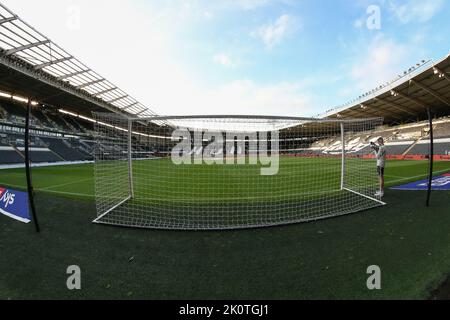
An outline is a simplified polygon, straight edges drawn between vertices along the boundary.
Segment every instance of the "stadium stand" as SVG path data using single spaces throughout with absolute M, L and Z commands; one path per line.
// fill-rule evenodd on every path
M 43 111 L 46 116 L 52 123 L 56 128 L 62 131 L 66 131 L 69 132 L 73 131 L 73 128 L 70 128 L 62 119 L 59 115 L 50 111 L 46 109 L 43 109 Z
M 63 159 L 50 150 L 42 141 L 39 137 L 31 137 L 30 142 L 30 158 L 31 162 L 40 163 L 49 163 L 63 161 Z M 10 135 L 10 139 L 13 139 L 12 144 L 15 149 L 23 155 L 25 149 L 24 145 L 24 141 L 20 135 Z
M 50 163 L 63 161 L 63 159 L 59 157 L 50 150 L 51 149 L 45 148 L 32 148 L 34 147 L 30 148 L 30 156 L 31 162 L 40 163 Z M 23 151 L 23 148 L 18 150 Z
M 20 153 L 12 146 L 7 142 L 7 140 L 6 135 L 1 135 L 0 138 L 0 153 L 1 159 L 0 163 L 3 164 L 14 164 L 21 163 L 25 160 L 24 159 Z
M 379 137 L 383 137 L 385 141 L 387 154 L 394 156 L 411 156 L 416 155 L 421 156 L 428 155 L 429 149 L 429 131 L 428 122 L 419 122 L 417 123 L 393 127 L 385 127 L 370 135 L 366 133 L 359 133 L 349 137 L 346 141 L 346 153 L 361 156 L 372 154 L 372 150 L 369 146 L 369 142 L 377 140 Z M 316 141 L 309 146 L 304 146 L 292 151 L 292 153 L 303 156 L 332 155 L 336 155 L 342 153 L 340 137 Z M 450 155 L 450 120 L 447 116 L 447 118 L 436 119 L 434 129 L 434 147 L 436 155 Z
M 40 105 L 32 109 L 32 125 L 37 128 L 44 128 L 48 131 L 40 134 L 33 133 L 30 154 L 32 162 L 87 161 L 92 161 L 94 152 L 93 123 L 69 114 L 60 112 L 54 107 Z M 346 143 L 346 153 L 358 156 L 371 156 L 372 150 L 368 144 L 380 137 L 384 137 L 388 155 L 405 157 L 424 156 L 428 155 L 429 131 L 427 120 L 410 124 L 396 126 L 392 127 L 386 126 L 373 133 L 360 132 L 348 137 Z M 20 102 L 0 99 L 0 121 L 10 123 L 18 126 L 17 133 L 6 132 L 3 136 L 0 148 L 0 164 L 23 163 L 23 156 L 20 151 L 23 146 L 23 129 L 23 125 L 25 117 L 25 107 Z M 288 153 L 300 156 L 335 156 L 341 153 L 341 144 L 340 137 L 321 139 L 306 143 L 301 142 Z M 450 155 L 450 117 L 436 119 L 434 128 L 435 138 L 435 155 Z M 133 158 L 149 158 L 159 151 L 144 143 L 140 144 L 133 136 Z M 111 150 L 99 144 L 98 149 L 107 158 L 109 154 L 125 153 L 125 149 L 117 145 Z
M 7 118 L 7 114 L 5 110 L 1 107 L 1 104 L 0 106 L 0 120 L 6 120 Z
M 93 160 L 93 156 L 92 156 L 94 151 L 93 148 L 94 142 L 90 141 L 84 141 L 80 139 L 74 138 L 70 138 L 72 139 L 68 139 L 68 143 L 74 148 L 81 154 L 86 158 L 83 160 Z M 92 143 L 92 145 L 89 144 Z
M 387 143 L 386 146 L 386 152 L 387 154 L 396 155 L 403 155 L 414 142 L 415 141 L 406 141 L 402 142 L 395 142 Z
M 57 128 L 56 124 L 47 117 L 40 108 L 35 108 L 33 111 L 33 115 L 38 119 L 43 127 L 48 128 Z
M 435 139 L 434 142 L 434 153 L 437 155 L 450 155 L 450 138 L 446 138 L 448 139 Z M 422 140 L 413 147 L 409 153 L 409 154 L 414 155 L 427 155 L 429 151 L 429 141 L 428 139 L 426 140 Z
M 22 163 L 24 162 L 24 158 L 11 147 L 5 146 L 0 146 L 1 156 L 1 164 L 17 164 Z
M 435 128 L 434 133 L 435 137 L 438 138 L 450 138 L 450 120 L 448 123 L 440 124 Z
M 39 163 L 49 163 L 65 161 L 84 161 L 93 159 L 93 153 L 94 145 L 92 133 L 93 131 L 93 125 L 91 122 L 73 117 L 59 112 L 57 108 L 41 105 L 34 105 L 32 109 L 31 126 L 34 130 L 31 132 L 30 147 L 30 158 L 32 162 Z M 23 163 L 24 159 L 22 152 L 24 145 L 23 136 L 26 111 L 24 104 L 14 100 L 0 97 L 0 136 L 1 140 L 0 149 L 0 165 L 9 164 L 16 164 Z
M 57 154 L 63 159 L 67 161 L 86 161 L 91 159 L 90 156 L 81 152 L 72 146 L 66 139 L 56 138 L 42 137 L 41 139 L 48 145 L 51 150 Z
M 90 155 L 92 155 L 94 151 L 94 148 L 95 142 L 90 140 L 79 140 L 80 145 L 85 148 L 83 149 Z

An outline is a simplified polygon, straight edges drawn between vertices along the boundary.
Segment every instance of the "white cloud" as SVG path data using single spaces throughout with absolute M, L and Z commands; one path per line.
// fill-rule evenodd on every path
M 364 24 L 364 23 L 363 19 L 356 19 L 353 24 L 354 27 L 358 29 L 362 28 Z
M 163 83 L 152 82 L 148 87 L 152 94 L 152 101 L 158 107 L 154 110 L 160 114 L 178 115 L 199 114 L 253 114 L 280 115 L 301 116 L 314 114 L 315 99 L 313 94 L 308 91 L 308 87 L 302 83 L 286 82 L 263 84 L 247 79 L 234 80 L 220 85 L 214 85 L 208 86 L 187 78 L 173 79 L 169 85 L 163 77 Z
M 359 45 L 357 52 L 353 57 L 350 69 L 350 75 L 357 88 L 361 92 L 373 89 L 393 79 L 404 69 L 420 60 L 422 57 L 417 56 L 423 53 L 414 49 L 414 44 L 396 42 L 392 39 L 388 38 L 381 34 L 378 34 L 363 51 Z
M 272 49 L 272 48 L 280 43 L 286 36 L 288 34 L 295 31 L 298 26 L 297 23 L 293 17 L 287 14 L 283 14 L 274 22 L 260 27 L 257 31 L 253 32 L 252 35 L 260 38 L 268 49 Z
M 213 89 L 205 94 L 203 104 L 205 111 L 211 113 L 211 106 L 214 106 L 212 113 L 216 113 L 220 109 L 219 113 L 236 114 L 255 114 L 300 116 L 313 113 L 313 95 L 307 92 L 304 82 L 283 82 L 264 85 L 256 83 L 253 80 L 243 79 L 231 82 Z
M 432 19 L 435 14 L 437 14 L 444 4 L 444 0 L 410 0 L 406 1 L 402 1 L 400 5 L 397 1 L 390 1 L 389 8 L 396 18 L 402 23 L 406 24 L 412 22 L 418 22 L 423 23 L 428 21 Z
M 219 64 L 225 67 L 230 68 L 235 67 L 235 63 L 233 62 L 229 56 L 223 53 L 219 53 L 219 54 L 214 55 L 213 60 L 214 62 Z
M 50 0 L 42 0 L 38 2 L 26 0 L 5 0 L 5 4 L 12 10 L 19 14 L 22 18 L 90 67 L 151 109 L 158 113 L 164 114 L 170 100 L 164 98 L 173 96 L 175 92 L 185 96 L 184 91 L 189 92 L 194 81 L 194 76 L 186 63 L 176 56 L 179 41 L 176 36 L 179 21 L 173 22 L 174 13 L 164 9 L 158 10 L 149 8 L 150 4 L 129 1 L 111 0 L 100 0 L 96 1 L 84 0 L 62 0 L 58 1 Z M 75 31 L 66 28 L 67 7 L 74 3 L 79 6 L 81 14 L 80 19 L 80 28 Z M 117 23 L 125 18 L 136 23 Z M 183 108 L 188 102 L 178 103 L 178 108 Z
M 211 11 L 205 10 L 203 12 L 203 16 L 204 18 L 209 19 L 213 18 L 213 13 Z
M 233 0 L 233 3 L 237 4 L 240 7 L 245 10 L 252 10 L 261 7 L 266 6 L 272 3 L 274 1 L 272 0 Z
M 182 28 L 183 24 L 178 20 L 174 23 L 174 13 L 169 10 L 159 10 L 148 8 L 151 4 L 137 2 L 113 0 L 76 0 L 81 12 L 79 29 L 72 31 L 66 28 L 67 8 L 75 0 L 42 0 L 38 2 L 26 0 L 4 0 L 5 4 L 18 13 L 21 17 L 85 63 L 157 113 L 163 115 L 204 114 L 218 114 L 222 113 L 239 114 L 305 115 L 313 113 L 313 95 L 308 92 L 308 84 L 280 82 L 262 84 L 255 80 L 244 79 L 217 84 L 209 83 L 207 79 L 202 79 L 189 62 L 179 55 L 181 39 L 177 38 L 177 28 Z M 226 66 L 237 65 L 235 61 L 226 54 L 218 52 L 214 60 Z M 274 35 L 268 38 L 269 43 L 277 42 L 284 22 L 284 17 L 273 30 Z M 135 23 L 116 23 L 124 18 Z

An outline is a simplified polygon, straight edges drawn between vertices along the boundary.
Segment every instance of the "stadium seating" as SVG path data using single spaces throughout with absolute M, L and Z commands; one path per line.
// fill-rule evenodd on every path
M 4 142 L 0 142 L 0 164 L 12 164 L 23 163 L 24 159 L 12 146 Z
M 385 141 L 387 154 L 395 156 L 412 155 L 428 155 L 429 149 L 429 125 L 427 121 L 391 128 L 382 128 L 376 132 L 368 134 L 363 132 L 349 137 L 346 141 L 346 153 L 356 155 L 368 155 L 372 153 L 372 150 L 369 146 L 370 141 L 374 141 L 381 136 Z M 316 141 L 309 146 L 305 146 L 291 152 L 301 156 L 328 155 L 335 155 L 340 154 L 342 150 L 340 138 L 329 138 L 322 140 Z M 436 155 L 446 155 L 450 154 L 450 118 L 442 118 L 435 121 L 434 134 L 435 138 L 434 147 Z
M 72 140 L 73 146 L 65 139 L 56 137 L 52 138 L 48 137 L 44 137 L 32 136 L 30 139 L 30 158 L 32 162 L 39 163 L 47 163 L 67 161 L 81 161 L 92 160 L 93 142 L 88 140 L 82 142 L 77 140 Z M 0 151 L 0 164 L 4 164 L 23 163 L 24 159 L 23 153 L 24 151 L 24 144 L 23 135 L 12 133 L 1 134 Z
M 32 148 L 30 151 L 30 156 L 31 162 L 40 163 L 47 163 L 58 162 L 63 161 L 63 159 L 59 157 L 50 150 L 47 148 Z
M 439 155 L 449 155 L 450 153 L 450 139 L 436 139 L 434 142 L 434 154 Z M 423 140 L 416 145 L 415 145 L 409 153 L 409 154 L 418 155 L 428 155 L 429 151 L 429 140 Z
M 1 107 L 1 104 L 0 107 L 0 120 L 6 120 L 8 115 L 6 111 Z
M 33 162 L 80 161 L 93 160 L 94 144 L 92 133 L 93 129 L 93 123 L 65 113 L 59 112 L 56 108 L 47 106 L 40 106 L 33 109 L 31 124 L 36 127 L 41 127 L 47 131 L 31 138 L 31 150 L 30 155 Z M 363 132 L 348 136 L 346 140 L 346 151 L 349 155 L 360 156 L 365 156 L 373 154 L 373 150 L 368 144 L 373 141 L 382 136 L 386 143 L 386 150 L 388 155 L 397 156 L 423 156 L 428 155 L 428 140 L 429 130 L 427 121 L 424 121 L 395 127 L 384 127 L 375 132 Z M 299 142 L 296 146 L 291 145 L 288 154 L 300 156 L 335 156 L 341 154 L 342 149 L 340 137 L 330 137 L 312 142 Z M 20 154 L 20 150 L 23 146 L 23 133 L 19 130 L 7 132 L 7 139 L 3 136 L 0 146 L 0 164 L 23 162 L 23 155 Z M 26 111 L 24 104 L 14 101 L 0 99 L 0 121 L 18 125 L 17 129 L 23 127 Z M 435 138 L 435 155 L 450 155 L 450 117 L 435 120 L 434 134 Z M 164 152 L 144 143 L 140 144 L 136 137 L 133 137 L 133 158 L 147 158 L 159 152 Z M 109 154 L 126 154 L 125 146 L 116 145 L 111 149 L 103 145 L 98 145 L 98 150 L 107 159 Z M 65 131 L 71 138 L 60 137 Z M 115 138 L 120 139 L 121 132 Z
M 43 127 L 50 128 L 56 128 L 55 123 L 50 120 L 40 109 L 41 108 L 37 108 L 33 110 L 33 114 L 40 122 Z
M 407 150 L 414 142 L 415 141 L 406 141 L 408 142 L 398 143 L 387 143 L 386 146 L 386 152 L 387 154 L 396 155 L 403 155 Z
M 68 141 L 73 148 L 77 149 L 78 152 L 85 156 L 85 160 L 93 160 L 93 156 L 92 156 L 94 151 L 93 149 L 94 145 L 94 141 L 89 141 L 77 139 L 73 138 Z
M 74 133 L 85 133 L 92 130 L 92 124 L 88 123 L 85 121 L 79 121 L 73 117 L 60 113 L 56 108 L 47 106 L 39 106 L 32 109 L 31 125 L 37 127 L 41 127 L 43 128 Z M 0 119 L 4 120 L 11 123 L 23 125 L 25 123 L 26 109 L 25 105 L 19 102 L 6 99 L 0 99 Z
M 435 128 L 434 132 L 434 136 L 437 138 L 450 138 L 450 123 L 445 123 L 447 124 L 440 124 Z
M 47 147 L 42 141 L 39 137 L 31 137 L 30 142 L 30 158 L 31 162 L 38 163 L 48 163 L 64 161 L 64 160 L 49 149 Z M 14 147 L 23 155 L 25 150 L 23 136 L 16 134 L 9 134 L 9 139 Z
M 48 145 L 50 149 L 61 157 L 65 160 L 70 161 L 83 161 L 90 160 L 90 156 L 82 153 L 75 148 L 73 148 L 67 140 L 59 138 L 42 137 L 41 139 Z
M 10 102 L 0 101 L 0 105 L 1 107 L 5 112 L 11 116 L 12 115 L 18 116 L 24 118 L 25 118 L 26 114 L 26 111 L 24 107 L 20 104 L 12 103 Z

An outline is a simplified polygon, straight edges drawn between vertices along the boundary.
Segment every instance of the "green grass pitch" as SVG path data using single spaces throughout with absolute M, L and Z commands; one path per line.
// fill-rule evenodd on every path
M 0 299 L 41 298 L 109 298 L 252 299 L 307 299 L 346 298 L 375 299 L 398 298 L 427 298 L 450 272 L 450 215 L 448 191 L 433 192 L 431 208 L 424 208 L 425 192 L 387 190 L 385 199 L 388 205 L 364 212 L 310 223 L 249 230 L 192 232 L 130 229 L 91 224 L 95 217 L 93 164 L 38 168 L 33 168 L 33 180 L 36 191 L 36 202 L 42 228 L 42 234 L 35 234 L 31 225 L 24 225 L 0 215 Z M 387 186 L 405 183 L 427 177 L 427 163 L 419 161 L 389 161 L 386 171 Z M 18 189 L 25 188 L 24 169 L 0 170 L 0 185 Z M 76 264 L 82 269 L 82 291 L 69 291 L 66 287 L 66 267 Z M 367 267 L 374 264 L 379 265 L 382 271 L 382 290 L 370 291 L 366 289 Z M 224 197 L 233 202 L 240 193 L 242 171 L 237 168 L 235 176 L 226 181 L 231 187 L 225 190 Z M 331 186 L 339 180 L 332 163 L 322 172 L 330 171 L 322 179 L 319 172 L 310 172 Z M 261 189 L 270 197 L 282 195 L 283 187 L 262 183 Z M 161 197 L 171 181 L 155 174 L 152 179 L 162 185 L 154 194 Z M 450 162 L 439 162 L 434 165 L 436 174 L 450 171 Z M 215 190 L 206 190 L 205 198 L 216 195 Z M 190 179 L 178 179 L 188 187 Z M 164 201 L 177 201 L 178 194 Z M 318 190 L 324 186 L 317 183 L 312 189 Z M 192 190 L 183 194 L 183 199 L 189 196 Z M 253 194 L 252 201 L 262 196 Z M 212 167 L 204 170 L 222 170 Z

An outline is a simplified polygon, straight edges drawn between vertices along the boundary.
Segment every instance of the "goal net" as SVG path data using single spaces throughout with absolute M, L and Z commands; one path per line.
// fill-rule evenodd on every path
M 303 222 L 357 212 L 385 204 L 375 194 L 378 189 L 376 166 L 369 143 L 376 138 L 374 131 L 382 123 L 382 119 L 355 119 L 351 120 L 245 116 L 209 116 L 159 117 L 131 119 L 115 114 L 95 113 L 96 142 L 95 147 L 95 182 L 97 217 L 94 222 L 116 225 L 149 228 L 194 230 L 249 228 Z

